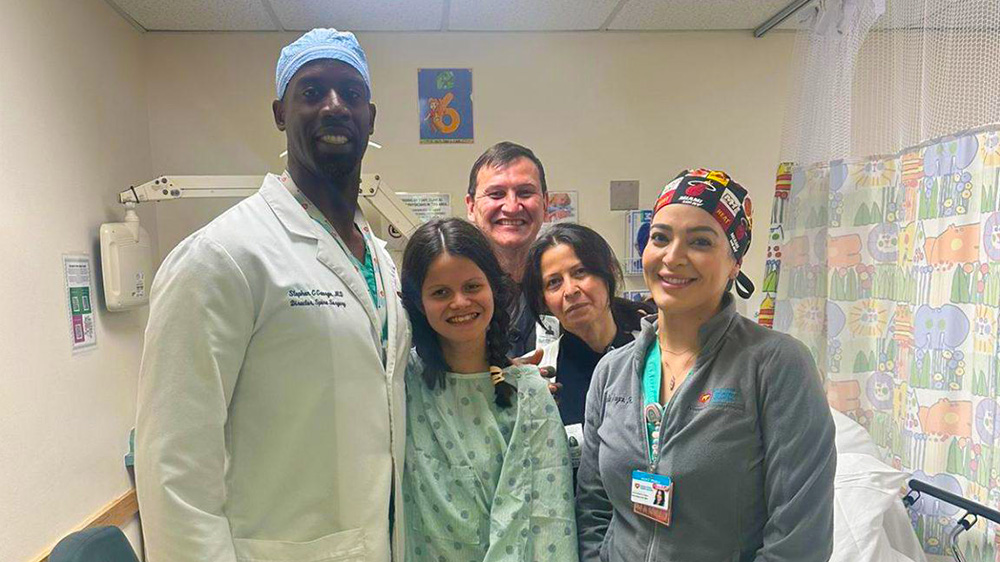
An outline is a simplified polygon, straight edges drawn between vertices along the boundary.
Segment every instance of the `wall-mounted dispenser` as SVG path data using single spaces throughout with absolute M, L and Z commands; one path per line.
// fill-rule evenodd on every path
M 135 211 L 135 202 L 125 203 L 126 210 L 124 222 L 102 224 L 100 228 L 100 239 L 103 283 L 106 307 L 110 311 L 122 311 L 146 305 L 149 299 L 149 292 L 153 277 L 151 241 L 147 232 L 140 226 L 138 216 Z

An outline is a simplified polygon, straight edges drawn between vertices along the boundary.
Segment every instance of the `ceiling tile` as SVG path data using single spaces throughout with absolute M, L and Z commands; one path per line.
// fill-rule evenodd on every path
M 712 30 L 735 29 L 754 29 L 791 2 L 790 0 L 694 0 L 629 0 L 611 22 L 607 29 L 618 30 Z
M 616 0 L 451 0 L 448 29 L 454 31 L 536 31 L 596 30 L 600 28 L 619 2 Z
M 286 30 L 307 30 L 317 27 L 333 27 L 339 29 L 355 31 L 421 31 L 441 29 L 444 6 L 444 0 L 371 0 L 360 2 L 325 0 L 266 0 L 273 8 L 280 22 Z
M 263 4 L 258 0 L 109 0 L 145 29 L 151 31 L 260 31 L 277 29 Z

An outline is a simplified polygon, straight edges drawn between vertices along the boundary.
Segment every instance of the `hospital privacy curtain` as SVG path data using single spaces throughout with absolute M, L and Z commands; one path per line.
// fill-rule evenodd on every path
M 780 164 L 778 171 L 758 322 L 793 335 L 809 345 L 826 380 L 830 404 L 865 426 L 890 464 L 939 486 L 998 509 L 1000 505 L 1000 438 L 997 431 L 1000 389 L 997 336 L 1000 311 L 1000 133 L 996 127 L 940 139 L 887 156 L 803 166 Z M 921 500 L 912 512 L 914 526 L 928 554 L 943 554 L 947 534 L 959 512 L 945 504 Z M 1000 537 L 993 525 L 980 524 L 967 534 L 963 548 L 969 562 L 994 562 L 1000 552 Z

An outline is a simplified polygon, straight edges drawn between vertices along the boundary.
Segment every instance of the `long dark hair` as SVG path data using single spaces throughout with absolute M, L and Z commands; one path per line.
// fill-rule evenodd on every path
M 634 331 L 639 329 L 641 317 L 651 311 L 650 307 L 616 296 L 618 286 L 624 282 L 621 267 L 608 243 L 594 230 L 582 225 L 571 223 L 558 223 L 543 231 L 529 249 L 526 266 L 521 286 L 525 294 L 529 309 L 537 322 L 540 316 L 549 312 L 544 301 L 544 283 L 541 270 L 541 259 L 546 251 L 560 244 L 564 244 L 572 248 L 586 270 L 603 281 L 607 289 L 611 311 L 617 328 L 621 331 Z
M 441 255 L 446 253 L 470 259 L 485 274 L 493 294 L 494 311 L 486 333 L 486 351 L 489 364 L 504 368 L 511 364 L 507 356 L 510 346 L 507 336 L 510 320 L 508 309 L 513 295 L 511 282 L 502 269 L 485 235 L 472 224 L 457 218 L 445 218 L 430 221 L 422 225 L 413 233 L 404 251 L 401 276 L 402 286 L 402 300 L 411 321 L 414 344 L 418 355 L 424 363 L 422 377 L 431 389 L 446 385 L 445 372 L 450 369 L 444 357 L 437 334 L 428 322 L 422 303 L 422 287 L 431 264 Z M 504 382 L 495 386 L 496 403 L 503 407 L 510 406 L 514 387 Z

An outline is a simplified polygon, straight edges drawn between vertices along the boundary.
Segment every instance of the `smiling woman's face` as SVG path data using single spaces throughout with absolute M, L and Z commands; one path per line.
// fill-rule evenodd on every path
M 485 338 L 494 310 L 493 291 L 485 274 L 472 260 L 445 252 L 438 256 L 429 267 L 421 291 L 422 304 L 429 324 L 443 342 L 457 344 Z
M 725 235 L 717 221 L 706 211 L 687 204 L 672 204 L 664 207 L 657 212 L 651 223 L 649 241 L 644 250 L 642 258 L 644 279 L 654 301 L 662 312 L 670 315 L 694 313 L 699 315 L 712 314 L 718 307 L 728 282 L 736 276 L 740 267 L 734 258 Z

